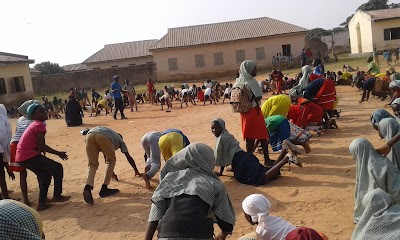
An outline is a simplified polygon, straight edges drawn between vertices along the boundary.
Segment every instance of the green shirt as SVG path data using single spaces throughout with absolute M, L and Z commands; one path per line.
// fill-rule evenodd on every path
M 379 68 L 374 62 L 370 62 L 368 66 L 368 70 L 371 74 L 375 75 L 380 73 L 380 69 Z
M 286 119 L 286 118 L 281 115 L 272 115 L 274 116 L 270 116 L 265 119 L 267 130 L 268 128 L 268 132 L 272 132 L 279 126 L 282 121 Z
M 120 151 L 123 153 L 128 153 L 128 151 L 127 147 L 122 138 L 118 133 L 111 129 L 106 127 L 100 126 L 96 127 L 95 127 L 89 130 L 87 134 L 94 133 L 94 132 L 102 134 L 106 136 L 110 139 L 114 146 L 114 149 L 117 150 L 118 148 L 122 150 Z

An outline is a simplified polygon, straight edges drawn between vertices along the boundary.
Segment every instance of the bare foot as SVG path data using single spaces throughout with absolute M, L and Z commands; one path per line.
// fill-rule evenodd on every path
M 303 145 L 306 154 L 310 153 L 311 151 L 310 145 L 308 143 L 304 143 L 304 147 Z
M 150 180 L 147 174 L 143 174 L 142 177 L 145 182 L 146 187 L 147 189 L 151 189 L 152 187 L 150 183 Z

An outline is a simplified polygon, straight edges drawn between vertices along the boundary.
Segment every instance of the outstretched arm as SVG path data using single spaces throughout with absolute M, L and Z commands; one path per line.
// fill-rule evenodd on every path
M 376 149 L 377 152 L 383 155 L 387 155 L 390 151 L 394 144 L 397 144 L 395 143 L 399 142 L 400 138 L 400 133 L 397 133 L 395 136 L 384 145 L 381 147 Z
M 38 148 L 38 152 L 47 152 L 53 154 L 54 154 L 60 157 L 61 159 L 66 160 L 68 159 L 68 156 L 66 154 L 66 152 L 61 152 L 53 149 L 47 145 L 45 143 L 45 133 L 43 132 L 38 132 L 37 136 Z
M 145 236 L 145 240 L 152 240 L 155 232 L 157 228 L 158 224 L 158 221 L 151 221 L 150 223 L 149 221 L 146 231 Z
M 135 176 L 139 176 L 140 177 L 142 175 L 138 170 L 135 163 L 134 159 L 130 156 L 129 152 L 125 152 L 127 153 L 124 153 L 127 159 L 127 160 L 134 170 L 135 172 Z

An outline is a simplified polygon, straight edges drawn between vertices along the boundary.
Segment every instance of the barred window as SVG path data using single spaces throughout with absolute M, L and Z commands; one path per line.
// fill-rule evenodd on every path
M 237 63 L 242 63 L 245 59 L 245 50 L 236 50 L 236 57 Z
M 170 58 L 168 59 L 169 71 L 174 71 L 178 70 L 178 67 L 177 58 Z
M 206 67 L 205 66 L 204 55 L 195 55 L 195 60 L 196 68 Z
M 223 53 L 221 52 L 217 52 L 219 53 L 214 53 L 214 58 L 215 66 L 222 65 L 224 64 Z
M 256 59 L 259 60 L 265 60 L 265 52 L 264 47 L 259 47 L 261 48 L 256 48 Z

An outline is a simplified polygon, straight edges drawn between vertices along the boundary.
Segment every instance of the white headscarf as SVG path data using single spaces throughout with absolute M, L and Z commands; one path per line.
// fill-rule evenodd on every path
M 0 152 L 2 152 L 4 161 L 9 161 L 10 159 L 10 145 L 9 145 L 12 138 L 12 132 L 11 125 L 8 118 L 7 114 L 7 110 L 3 104 L 0 104 Z
M 248 196 L 243 200 L 242 205 L 243 211 L 251 217 L 253 222 L 257 222 L 258 223 L 256 231 L 260 236 L 264 236 L 267 230 L 267 218 L 269 213 L 269 209 L 270 209 L 272 205 L 271 204 L 267 198 L 261 194 L 252 194 Z
M 239 71 L 239 76 L 236 80 L 235 86 L 240 85 L 248 85 L 255 96 L 256 98 L 258 97 L 262 97 L 262 92 L 261 88 L 256 79 L 251 75 L 257 65 L 254 61 L 250 60 L 246 60 L 241 63 Z
M 400 124 L 396 119 L 392 118 L 385 118 L 379 122 L 378 127 L 381 136 L 385 138 L 386 142 L 390 141 L 393 137 L 400 132 Z M 387 156 L 387 158 L 391 160 L 394 165 L 400 170 L 400 142 L 397 142 L 392 146 L 391 150 Z
M 309 81 L 309 77 L 312 72 L 312 68 L 308 65 L 306 65 L 301 68 L 302 73 L 302 77 L 297 85 L 290 89 L 289 93 L 291 97 L 299 97 L 301 94 L 304 88 L 308 85 Z

